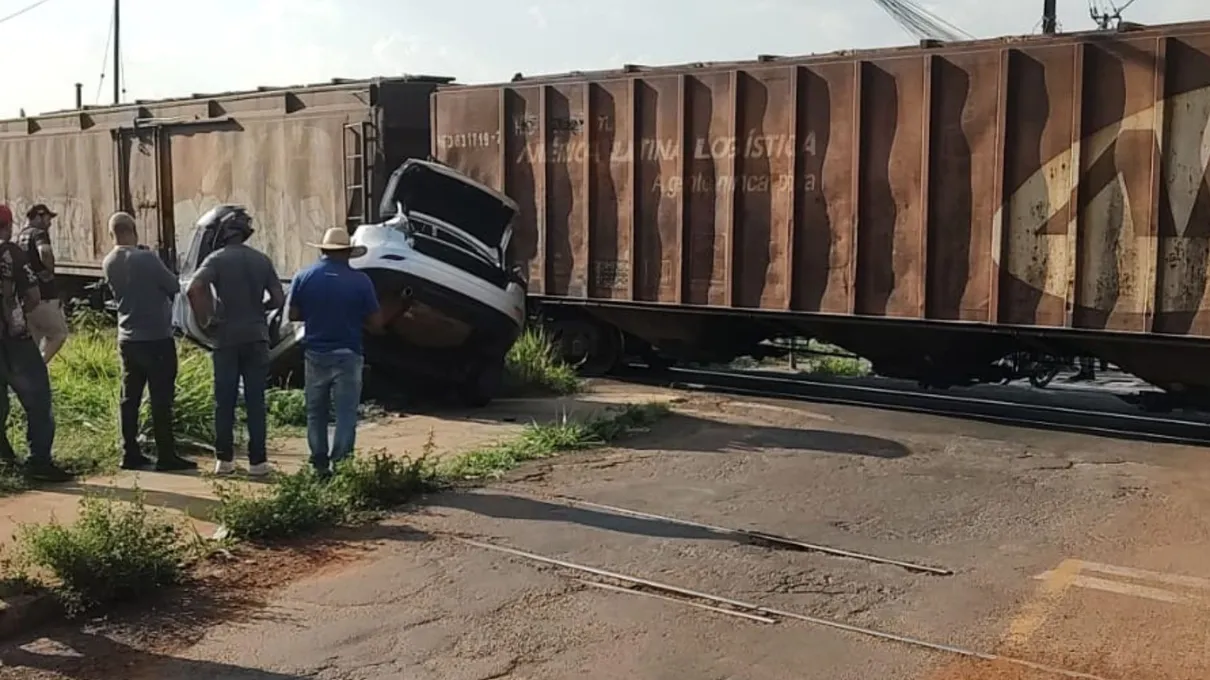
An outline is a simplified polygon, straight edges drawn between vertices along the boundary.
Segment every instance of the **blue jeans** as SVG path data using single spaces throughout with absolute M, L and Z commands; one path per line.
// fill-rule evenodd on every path
M 52 395 L 47 368 L 37 344 L 31 339 L 0 340 L 0 457 L 11 460 L 16 456 L 7 437 L 7 423 L 10 410 L 9 387 L 15 393 L 27 416 L 27 440 L 30 462 L 46 464 L 52 462 L 51 453 L 55 432 L 52 404 Z
M 364 360 L 361 354 L 350 351 L 339 350 L 325 353 L 307 351 L 305 355 L 305 393 L 307 417 L 307 433 L 311 465 L 320 472 L 329 471 L 334 464 L 352 455 L 355 443 L 356 428 L 362 387 L 362 371 Z M 329 414 L 335 411 L 335 430 L 330 446 L 328 435 Z
M 239 395 L 239 386 L 242 379 L 248 431 L 248 462 L 253 465 L 267 462 L 267 415 L 265 395 L 269 371 L 268 344 L 264 342 L 256 342 L 215 349 L 211 354 L 214 372 L 216 449 L 216 457 L 220 460 L 229 462 L 234 460 L 234 440 L 235 410 Z

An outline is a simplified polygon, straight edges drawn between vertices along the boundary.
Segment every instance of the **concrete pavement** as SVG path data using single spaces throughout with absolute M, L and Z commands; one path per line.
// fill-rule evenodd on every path
M 573 397 L 498 400 L 484 409 L 412 414 L 393 414 L 360 425 L 357 450 L 364 452 L 383 450 L 395 455 L 420 455 L 430 438 L 435 446 L 433 456 L 444 457 L 484 447 L 516 436 L 530 422 L 554 422 L 563 418 L 588 419 L 618 405 L 676 398 L 672 392 L 645 388 L 637 390 L 607 384 Z M 144 494 L 146 504 L 185 516 L 206 536 L 216 528 L 207 520 L 216 501 L 210 472 L 213 460 L 202 458 L 198 473 L 162 473 L 151 471 L 122 471 L 115 475 L 92 478 L 61 485 L 51 485 L 0 499 L 0 546 L 8 542 L 20 524 L 46 522 L 52 518 L 68 523 L 77 516 L 79 501 L 85 494 L 112 493 L 120 498 L 131 499 L 136 487 Z M 270 461 L 282 472 L 293 472 L 306 464 L 307 450 L 305 438 L 271 441 Z M 236 461 L 246 469 L 246 462 Z
M 453 536 L 467 536 L 569 561 L 937 643 L 1015 656 L 1112 680 L 1203 680 L 1210 675 L 1206 550 L 1210 542 L 1210 465 L 1201 449 L 1136 443 L 867 409 L 694 396 L 654 432 L 620 448 L 532 463 L 501 484 L 469 493 L 445 494 L 376 532 L 370 555 L 321 570 L 278 593 L 272 602 L 174 645 L 147 641 L 137 629 L 62 630 L 0 650 L 0 680 L 23 678 L 281 680 L 495 679 L 740 678 L 747 680 L 1038 680 L 1054 676 L 1016 666 L 972 664 L 958 656 L 873 640 L 800 622 L 757 623 L 670 602 L 587 587 L 565 571 L 461 544 Z M 558 495 L 717 525 L 777 533 L 831 546 L 952 568 L 952 577 L 921 574 L 867 561 L 756 546 L 693 527 L 565 505 Z

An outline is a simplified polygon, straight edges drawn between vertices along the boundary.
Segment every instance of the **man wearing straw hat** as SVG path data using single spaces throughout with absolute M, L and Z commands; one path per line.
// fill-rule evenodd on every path
M 321 254 L 318 262 L 296 274 L 289 289 L 288 315 L 290 320 L 304 322 L 305 376 L 305 393 L 307 416 L 307 433 L 311 464 L 319 475 L 328 476 L 340 461 L 352 455 L 362 386 L 363 351 L 362 331 L 365 326 L 373 332 L 381 332 L 382 318 L 373 282 L 366 274 L 351 267 L 350 260 L 365 255 L 365 247 L 351 246 L 349 233 L 343 228 L 327 229 L 321 243 L 310 245 L 319 249 Z M 330 443 L 328 433 L 329 414 L 335 411 L 335 430 Z

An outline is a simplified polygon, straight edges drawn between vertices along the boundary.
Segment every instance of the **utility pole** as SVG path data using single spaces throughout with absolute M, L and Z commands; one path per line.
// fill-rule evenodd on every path
M 1057 31 L 1057 12 L 1056 8 L 1057 0 L 1044 0 L 1043 5 L 1042 30 L 1044 34 L 1055 34 Z
M 121 78 L 122 80 L 120 53 L 120 0 L 114 0 L 113 41 L 113 103 L 116 105 L 121 103 Z

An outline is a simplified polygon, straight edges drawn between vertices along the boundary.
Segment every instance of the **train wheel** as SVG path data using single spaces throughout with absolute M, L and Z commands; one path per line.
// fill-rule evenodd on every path
M 1059 371 L 1059 366 L 1049 365 L 1051 366 L 1037 366 L 1031 372 L 1029 376 L 1029 381 L 1034 388 L 1044 388 L 1056 377 Z
M 620 359 L 621 343 L 617 333 L 612 329 L 591 321 L 574 319 L 556 321 L 550 324 L 551 335 L 563 358 L 566 362 L 576 367 L 580 374 L 590 377 L 601 376 L 614 369 Z

